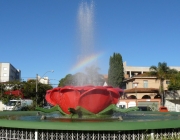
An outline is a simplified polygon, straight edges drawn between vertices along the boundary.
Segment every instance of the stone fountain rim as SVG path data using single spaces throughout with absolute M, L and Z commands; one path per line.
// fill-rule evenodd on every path
M 153 121 L 133 122 L 123 122 L 119 121 L 111 122 L 42 122 L 26 121 L 14 120 L 10 120 L 0 119 L 0 127 L 17 128 L 21 129 L 25 129 L 50 130 L 70 130 L 97 131 L 112 131 L 131 130 L 136 130 L 155 129 L 159 129 L 176 128 L 180 128 L 180 120 L 173 120 Z M 1 113 L 0 111 L 0 116 L 7 115 L 29 115 L 39 112 L 37 111 L 2 111 Z M 180 113 L 178 112 L 167 112 L 169 113 L 164 112 L 163 114 L 169 115 L 167 114 L 173 114 L 180 115 Z M 158 114 L 161 112 L 155 112 Z M 139 113 L 143 113 L 141 112 L 136 112 Z

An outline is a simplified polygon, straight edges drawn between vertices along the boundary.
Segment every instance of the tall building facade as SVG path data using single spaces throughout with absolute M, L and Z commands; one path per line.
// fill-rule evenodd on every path
M 0 82 L 5 82 L 17 80 L 21 80 L 21 71 L 20 70 L 15 68 L 12 64 L 8 63 L 0 63 Z

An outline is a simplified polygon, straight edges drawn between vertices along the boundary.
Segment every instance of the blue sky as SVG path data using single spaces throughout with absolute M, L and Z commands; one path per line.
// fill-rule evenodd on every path
M 73 70 L 73 67 L 77 66 L 77 60 L 81 51 L 79 45 L 80 40 L 79 37 L 78 11 L 82 2 L 86 2 L 89 6 L 92 2 L 91 0 L 13 0 L 0 0 L 0 62 L 8 62 L 22 71 L 21 77 L 24 79 L 33 78 L 37 74 L 41 76 L 47 71 L 54 70 L 54 73 L 47 73 L 46 76 L 48 76 L 52 84 L 57 84 L 60 79 L 64 77 L 69 73 L 73 74 L 82 70 L 79 69 Z M 170 66 L 180 66 L 179 56 L 180 50 L 180 0 L 97 0 L 93 0 L 93 48 L 94 59 L 97 62 L 100 69 L 99 73 L 104 74 L 108 74 L 110 56 L 112 56 L 114 52 L 122 55 L 123 61 L 127 61 L 127 65 L 134 66 L 147 66 L 156 65 L 160 62 L 166 62 Z

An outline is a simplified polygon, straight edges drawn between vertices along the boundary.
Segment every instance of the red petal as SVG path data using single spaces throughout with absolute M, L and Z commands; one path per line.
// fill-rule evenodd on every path
M 51 91 L 50 96 L 50 100 L 52 104 L 53 105 L 57 105 L 58 103 L 58 99 L 59 99 L 61 95 L 60 94 L 60 89 L 62 88 L 55 88 Z
M 118 89 L 112 88 L 107 88 L 108 91 L 110 95 L 112 102 L 112 104 L 116 104 L 118 101 L 120 97 L 120 94 Z
M 111 100 L 109 94 L 109 93 L 106 88 L 102 87 L 94 87 L 89 90 L 83 93 L 80 97 L 79 102 L 79 106 L 80 106 L 86 109 L 91 112 L 96 114 L 98 113 L 107 107 L 111 104 Z
M 70 111 L 69 113 L 68 108 L 75 108 L 77 107 L 80 95 L 80 92 L 77 90 L 70 87 L 65 87 L 61 89 L 61 94 L 62 92 L 61 98 L 59 100 L 59 102 L 58 102 L 61 108 L 65 113 L 70 114 Z
M 54 105 L 54 103 L 50 98 L 50 94 L 52 90 L 47 90 L 46 93 L 45 98 L 48 103 L 52 105 Z

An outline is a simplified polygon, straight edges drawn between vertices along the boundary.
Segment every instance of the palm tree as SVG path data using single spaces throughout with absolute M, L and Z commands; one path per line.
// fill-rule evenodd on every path
M 160 82 L 159 93 L 161 94 L 162 104 L 164 107 L 164 87 L 163 83 L 165 79 L 170 79 L 171 76 L 175 73 L 177 73 L 177 70 L 173 69 L 170 69 L 170 67 L 168 67 L 166 62 L 161 63 L 160 61 L 158 64 L 158 66 L 154 66 L 154 65 L 149 68 L 150 72 L 149 74 L 152 76 L 156 76 L 157 78 Z

